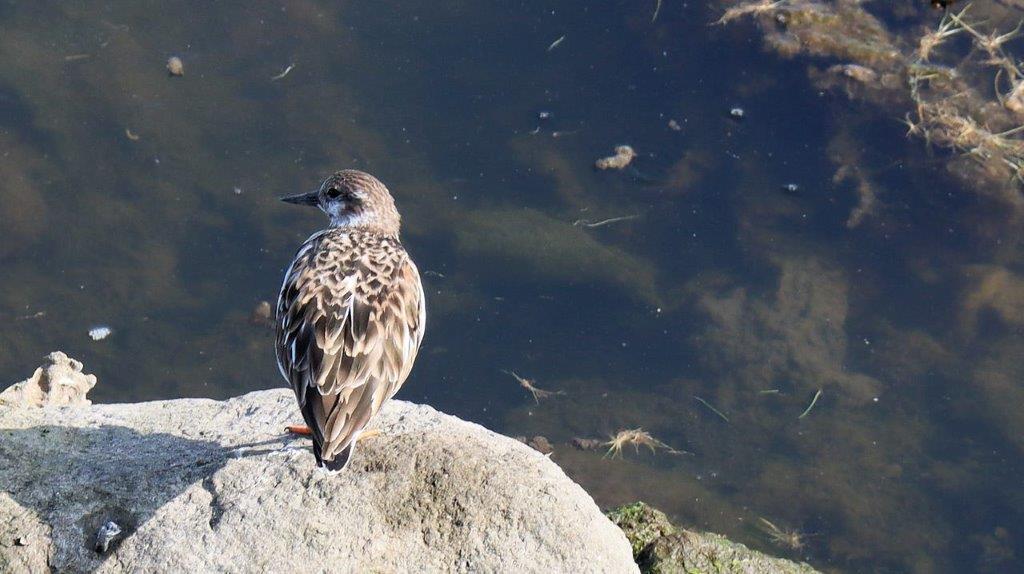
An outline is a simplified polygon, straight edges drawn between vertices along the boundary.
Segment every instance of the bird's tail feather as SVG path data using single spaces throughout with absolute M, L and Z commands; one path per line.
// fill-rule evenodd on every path
M 341 451 L 331 460 L 318 460 L 321 466 L 332 471 L 339 471 L 344 469 L 348 463 L 354 450 L 355 440 Z

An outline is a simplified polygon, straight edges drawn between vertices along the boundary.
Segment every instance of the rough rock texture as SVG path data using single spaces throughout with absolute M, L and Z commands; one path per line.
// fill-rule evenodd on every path
M 7 405 L 17 405 L 38 407 L 43 406 L 76 406 L 92 404 L 85 396 L 96 385 L 96 376 L 82 373 L 83 364 L 58 351 L 49 354 L 46 358 L 49 364 L 39 367 L 30 378 L 9 387 L 0 394 L 0 407 Z
M 283 435 L 284 425 L 300 422 L 292 394 L 284 389 L 253 393 L 222 402 L 198 399 L 66 408 L 0 407 L 0 572 L 393 572 L 397 571 L 514 572 L 636 572 L 629 545 L 622 532 L 599 511 L 592 499 L 545 456 L 518 442 L 426 407 L 398 401 L 389 402 L 374 425 L 384 434 L 362 441 L 348 469 L 335 475 L 315 469 L 308 441 Z M 95 552 L 97 531 L 111 520 L 122 529 L 105 554 Z
M 630 542 L 635 560 L 644 574 L 689 574 L 711 572 L 722 574 L 760 574 L 767 573 L 790 574 L 813 574 L 818 572 L 808 565 L 768 556 L 750 549 L 716 534 L 691 531 L 673 526 L 665 514 L 639 501 L 619 508 L 608 513 L 609 518 L 625 532 Z

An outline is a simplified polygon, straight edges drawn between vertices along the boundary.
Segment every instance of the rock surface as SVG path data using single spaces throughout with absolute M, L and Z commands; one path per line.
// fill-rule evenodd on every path
M 601 513 L 591 498 L 545 456 L 516 441 L 426 407 L 399 401 L 390 401 L 374 424 L 383 434 L 362 441 L 348 469 L 336 475 L 315 469 L 307 439 L 283 435 L 285 425 L 300 422 L 291 392 L 284 389 L 252 393 L 222 402 L 200 399 L 65 408 L 0 406 L 0 572 L 392 572 L 396 571 L 515 572 L 636 572 L 629 544 L 621 531 Z M 111 521 L 121 530 L 103 554 L 96 552 L 97 533 Z M 45 370 L 53 395 L 52 367 Z
M 635 559 L 643 574 L 688 574 L 710 572 L 722 574 L 813 574 L 818 573 L 811 566 L 765 555 L 716 534 L 691 531 L 673 526 L 665 514 L 639 501 L 608 513 L 609 518 L 625 532 L 630 542 Z
M 0 408 L 6 405 L 17 405 L 38 407 L 45 406 L 78 406 L 92 404 L 85 396 L 96 385 L 96 376 L 82 373 L 83 364 L 58 351 L 49 354 L 46 358 L 49 364 L 37 368 L 33 375 L 24 381 L 12 385 L 0 393 Z

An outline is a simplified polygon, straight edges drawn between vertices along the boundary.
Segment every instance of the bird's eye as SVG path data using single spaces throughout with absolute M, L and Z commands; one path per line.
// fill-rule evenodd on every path
M 326 193 L 327 197 L 333 199 L 337 198 L 341 195 L 341 191 L 334 187 L 330 187 Z

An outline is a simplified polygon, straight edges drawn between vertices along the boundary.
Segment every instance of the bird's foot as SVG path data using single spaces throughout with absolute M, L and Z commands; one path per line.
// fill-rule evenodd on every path
M 286 431 L 290 433 L 299 435 L 304 436 L 310 436 L 313 434 L 311 428 L 305 425 L 286 425 Z

